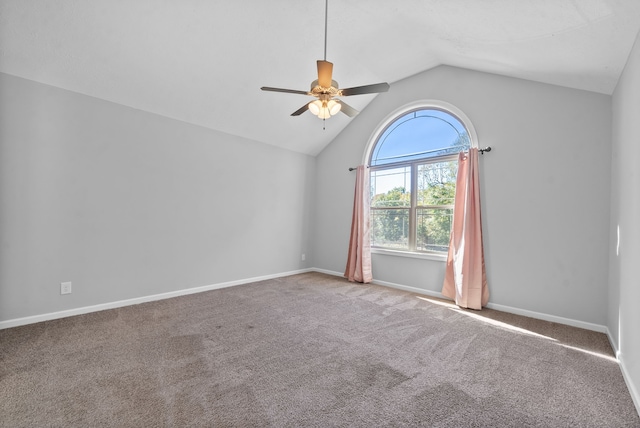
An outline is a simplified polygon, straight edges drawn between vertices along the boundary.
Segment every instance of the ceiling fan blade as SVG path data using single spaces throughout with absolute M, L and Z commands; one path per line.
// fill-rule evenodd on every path
M 386 92 L 389 88 L 389 83 L 379 83 L 375 84 L 362 86 L 343 89 L 340 90 L 340 96 L 347 96 L 364 94 Z
M 356 116 L 359 112 L 359 111 L 350 106 L 343 101 L 336 99 L 333 100 L 340 104 L 341 104 L 341 109 L 340 111 L 350 117 L 352 117 Z
M 277 88 L 269 87 L 261 87 L 260 89 L 264 91 L 269 91 L 278 92 L 289 93 L 305 95 L 312 95 L 308 93 L 310 92 L 305 91 L 288 89 Z
M 298 116 L 300 115 L 309 109 L 308 104 L 308 103 L 302 107 L 291 114 L 291 116 Z
M 321 60 L 317 60 L 318 78 L 318 85 L 322 87 L 328 88 L 332 86 L 332 75 L 333 63 L 327 61 Z

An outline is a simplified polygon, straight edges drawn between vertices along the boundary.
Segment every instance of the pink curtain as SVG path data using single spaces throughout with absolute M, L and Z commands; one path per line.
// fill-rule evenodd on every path
M 458 160 L 458 170 L 453 218 L 453 226 L 451 234 L 442 294 L 451 299 L 460 307 L 475 309 L 479 310 L 488 303 L 489 293 L 486 278 L 483 249 L 481 218 L 480 191 L 478 173 L 478 148 L 471 148 L 468 153 L 460 153 Z
M 369 207 L 370 203 L 370 196 L 369 175 L 365 167 L 361 165 L 357 167 L 356 180 L 352 221 L 347 263 L 344 275 L 350 282 L 357 282 L 368 283 L 372 281 L 370 241 Z

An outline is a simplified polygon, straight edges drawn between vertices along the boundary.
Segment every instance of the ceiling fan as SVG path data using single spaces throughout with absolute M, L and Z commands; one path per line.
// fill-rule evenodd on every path
M 286 89 L 270 87 L 260 87 L 264 91 L 281 92 L 312 96 L 317 98 L 316 100 L 306 104 L 291 114 L 291 116 L 298 116 L 308 110 L 321 119 L 326 119 L 336 114 L 341 111 L 348 116 L 352 117 L 358 114 L 358 111 L 341 100 L 336 98 L 356 95 L 385 92 L 389 89 L 389 83 L 381 83 L 348 88 L 344 89 L 339 89 L 338 83 L 332 79 L 333 63 L 326 61 L 327 31 L 328 0 L 325 0 L 325 28 L 324 51 L 324 60 L 318 60 L 317 64 L 318 78 L 311 83 L 311 87 L 309 91 Z

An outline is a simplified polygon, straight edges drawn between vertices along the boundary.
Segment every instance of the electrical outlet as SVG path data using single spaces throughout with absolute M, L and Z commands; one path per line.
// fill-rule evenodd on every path
M 306 256 L 303 252 L 303 254 L 301 254 L 301 260 L 304 261 L 306 260 Z
M 62 282 L 60 285 L 60 294 L 62 295 L 67 294 L 71 294 L 72 290 L 72 282 Z

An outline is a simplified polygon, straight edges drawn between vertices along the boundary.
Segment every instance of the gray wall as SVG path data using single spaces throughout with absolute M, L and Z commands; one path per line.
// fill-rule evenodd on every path
M 0 321 L 254 277 L 282 273 L 311 266 L 312 256 L 309 241 L 316 159 L 236 137 L 0 73 Z M 61 281 L 73 281 L 73 294 L 60 296 Z M 302 253 L 307 253 L 307 262 L 301 262 Z
M 599 94 L 449 67 L 441 66 L 393 84 L 389 92 L 379 95 L 317 158 L 317 219 L 314 242 L 315 267 L 341 273 L 345 266 L 355 176 L 346 169 L 362 163 L 365 150 L 373 131 L 390 113 L 404 105 L 422 99 L 437 99 L 453 104 L 466 114 L 476 129 L 480 147 L 492 146 L 493 151 L 480 158 L 486 265 L 492 303 L 600 325 L 606 325 L 607 310 L 608 246 L 611 133 L 611 97 Z M 373 274 L 375 280 L 440 292 L 445 262 L 373 254 Z
M 640 411 L 640 308 L 640 281 L 638 273 L 638 264 L 640 260 L 640 169 L 638 165 L 640 158 L 640 35 L 639 35 L 613 95 L 613 147 L 612 164 L 610 245 L 609 302 L 608 327 L 618 347 L 619 357 L 636 401 L 636 405 Z

